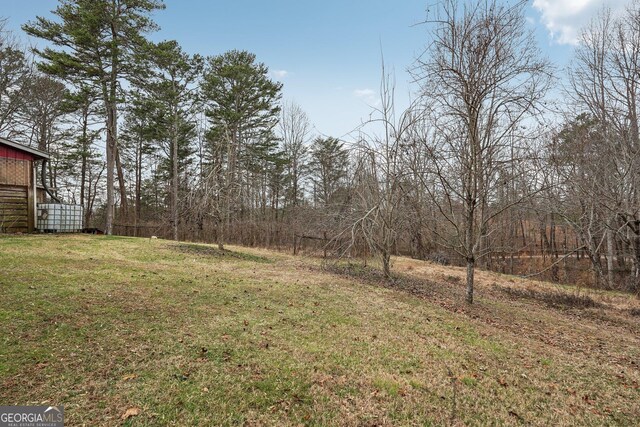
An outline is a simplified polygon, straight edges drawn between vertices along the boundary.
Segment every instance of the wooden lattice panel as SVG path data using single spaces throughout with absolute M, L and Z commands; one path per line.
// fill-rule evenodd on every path
M 27 160 L 14 159 L 8 158 L 0 158 L 0 185 L 23 186 L 30 186 L 30 166 L 31 162 Z

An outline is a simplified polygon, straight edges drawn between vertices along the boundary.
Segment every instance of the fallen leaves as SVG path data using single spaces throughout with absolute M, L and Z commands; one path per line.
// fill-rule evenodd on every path
M 132 417 L 137 416 L 141 413 L 141 409 L 138 407 L 129 407 L 122 415 L 120 419 L 124 421 L 127 420 Z

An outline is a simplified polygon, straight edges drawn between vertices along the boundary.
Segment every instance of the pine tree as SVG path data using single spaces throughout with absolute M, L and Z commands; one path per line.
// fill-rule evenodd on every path
M 155 106 L 156 129 L 156 138 L 167 148 L 170 183 L 170 220 L 173 240 L 178 240 L 179 209 L 178 205 L 179 193 L 179 176 L 186 167 L 188 158 L 194 153 L 191 144 L 196 135 L 195 110 L 197 99 L 197 81 L 202 73 L 203 59 L 199 55 L 191 56 L 183 52 L 177 41 L 165 41 L 151 46 L 149 57 L 153 68 L 152 78 L 146 83 L 145 87 Z
M 134 235 L 138 236 L 138 227 L 141 221 L 143 202 L 143 185 L 145 165 L 145 160 L 158 149 L 154 146 L 155 128 L 153 117 L 154 102 L 141 88 L 134 88 L 129 92 L 127 106 L 124 117 L 122 142 L 125 165 L 134 176 L 134 213 L 133 217 L 134 225 Z
M 210 123 L 209 140 L 218 162 L 225 162 L 225 169 L 220 178 L 225 181 L 218 186 L 222 191 L 218 215 L 220 226 L 218 237 L 219 246 L 223 248 L 224 228 L 230 221 L 231 211 L 237 207 L 243 209 L 243 203 L 238 206 L 237 194 L 241 194 L 246 187 L 248 172 L 243 166 L 247 165 L 246 158 L 261 145 L 273 137 L 273 129 L 277 123 L 282 84 L 272 81 L 268 76 L 268 68 L 262 63 L 258 63 L 254 54 L 244 51 L 234 50 L 209 59 L 203 82 L 203 98 L 208 105 L 207 116 Z
M 104 168 L 104 160 L 98 151 L 95 143 L 99 138 L 101 130 L 95 128 L 100 119 L 101 110 L 98 105 L 98 94 L 88 86 L 82 84 L 76 92 L 69 94 L 66 103 L 72 111 L 69 118 L 70 130 L 70 138 L 64 142 L 61 151 L 61 168 L 66 180 L 65 184 L 69 187 L 75 186 L 79 197 L 78 201 L 84 208 L 84 221 L 86 227 L 91 223 L 94 203 L 97 196 L 96 190 L 101 179 Z
M 118 97 L 122 82 L 128 75 L 141 73 L 134 58 L 140 47 L 145 45 L 144 34 L 158 28 L 149 16 L 155 10 L 165 8 L 161 0 L 60 0 L 60 4 L 52 13 L 60 20 L 56 21 L 40 17 L 22 27 L 28 34 L 49 41 L 51 46 L 35 51 L 42 60 L 39 66 L 44 72 L 61 78 L 73 84 L 81 83 L 91 85 L 100 91 L 106 117 L 107 198 L 105 230 L 107 234 L 112 234 L 114 195 L 114 170 L 117 165 L 123 214 L 127 209 L 127 196 L 118 151 L 117 127 L 118 121 Z
M 314 140 L 311 149 L 311 163 L 310 163 L 312 178 L 314 185 L 314 202 L 326 207 L 336 201 L 335 198 L 337 192 L 345 183 L 347 176 L 348 158 L 348 151 L 344 148 L 344 144 L 337 139 L 332 137 L 324 138 L 319 137 Z

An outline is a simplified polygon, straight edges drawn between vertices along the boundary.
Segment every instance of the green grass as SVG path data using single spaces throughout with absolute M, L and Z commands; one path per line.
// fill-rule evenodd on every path
M 638 330 L 621 323 L 594 321 L 523 300 L 511 305 L 487 295 L 471 310 L 321 271 L 318 262 L 267 251 L 236 248 L 222 252 L 213 246 L 131 238 L 47 235 L 43 236 L 0 236 L 0 404 L 64 404 L 67 425 L 196 425 L 440 425 L 444 424 L 633 425 L 640 415 Z M 598 353 L 580 348 L 593 340 L 605 348 Z M 138 408 L 140 413 L 125 420 L 121 416 L 130 408 Z M 442 290 L 456 285 L 444 281 Z M 555 321 L 565 329 L 552 329 Z

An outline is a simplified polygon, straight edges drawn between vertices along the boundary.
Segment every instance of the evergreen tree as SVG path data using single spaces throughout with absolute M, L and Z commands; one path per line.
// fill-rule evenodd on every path
M 64 158 L 65 168 L 69 176 L 79 184 L 79 203 L 85 207 L 85 226 L 91 223 L 93 205 L 96 198 L 95 189 L 98 183 L 93 181 L 101 178 L 101 171 L 104 167 L 103 157 L 99 154 L 95 143 L 101 134 L 101 130 L 95 128 L 100 119 L 101 110 L 98 105 L 99 95 L 87 85 L 80 85 L 77 91 L 69 94 L 67 102 L 73 110 L 71 120 L 73 127 L 71 131 L 74 136 L 67 145 Z
M 153 118 L 153 101 L 145 92 L 138 88 L 134 88 L 128 95 L 128 101 L 123 123 L 123 132 L 122 141 L 125 164 L 134 176 L 134 198 L 134 235 L 137 235 L 138 228 L 142 215 L 143 185 L 145 166 L 145 159 L 153 154 L 158 149 L 154 145 L 155 125 Z
M 177 41 L 165 41 L 152 46 L 150 58 L 153 68 L 153 76 L 145 86 L 155 106 L 155 124 L 156 138 L 167 150 L 167 163 L 170 180 L 170 220 L 173 239 L 178 240 L 178 229 L 179 215 L 178 210 L 179 188 L 179 177 L 188 165 L 188 160 L 193 153 L 192 142 L 196 135 L 195 110 L 197 99 L 197 88 L 196 84 L 202 72 L 203 60 L 199 55 L 191 56 L 183 52 Z
M 250 52 L 234 50 L 209 59 L 203 82 L 203 96 L 208 105 L 206 113 L 211 126 L 208 135 L 217 168 L 224 164 L 224 172 L 219 175 L 223 182 L 218 186 L 223 194 L 219 198 L 218 216 L 221 226 L 218 236 L 219 247 L 223 245 L 225 224 L 230 222 L 230 212 L 236 208 L 244 210 L 243 206 L 236 206 L 235 196 L 245 191 L 251 191 L 247 187 L 249 172 L 246 167 L 255 160 L 250 158 L 255 154 L 265 155 L 264 144 L 273 138 L 273 130 L 278 120 L 282 84 L 269 79 L 266 65 L 256 62 L 256 56 Z
M 144 34 L 158 28 L 149 16 L 152 11 L 165 7 L 161 0 L 60 0 L 60 5 L 52 12 L 60 21 L 51 20 L 40 17 L 22 27 L 28 34 L 50 42 L 50 47 L 35 50 L 43 61 L 38 65 L 44 72 L 61 78 L 74 84 L 82 83 L 94 86 L 100 93 L 106 117 L 107 200 L 106 213 L 106 233 L 111 234 L 113 225 L 114 183 L 114 170 L 117 165 L 122 207 L 125 214 L 127 209 L 127 198 L 123 175 L 118 154 L 117 130 L 118 118 L 118 93 L 124 79 L 129 75 L 142 73 L 134 58 L 140 47 L 145 45 Z
M 319 204 L 325 207 L 336 201 L 336 197 L 338 190 L 344 186 L 347 175 L 347 171 L 349 160 L 348 151 L 344 148 L 344 144 L 338 139 L 331 137 L 326 138 L 318 137 L 313 142 L 311 149 L 311 160 L 310 164 L 312 180 L 314 185 L 314 203 Z

